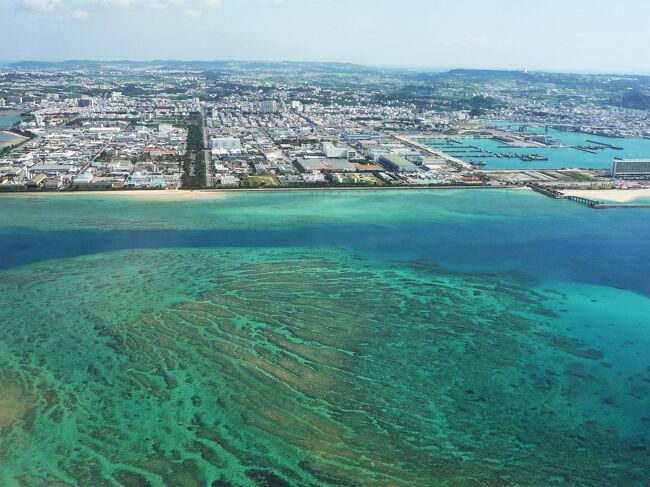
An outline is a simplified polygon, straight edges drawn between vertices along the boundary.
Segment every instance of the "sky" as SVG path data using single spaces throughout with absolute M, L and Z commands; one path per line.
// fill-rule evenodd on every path
M 569 72 L 650 73 L 650 30 L 646 27 L 650 14 L 650 0 L 237 0 L 0 0 L 0 59 L 4 61 L 85 59 L 102 60 L 149 60 L 153 59 L 311 61 L 349 62 L 374 66 L 432 69 L 463 68 L 525 69 Z

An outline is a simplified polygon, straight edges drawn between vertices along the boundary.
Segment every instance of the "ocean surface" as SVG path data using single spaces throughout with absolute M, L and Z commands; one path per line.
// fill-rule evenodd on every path
M 5 111 L 0 110 L 0 149 L 6 145 L 10 145 L 21 139 L 6 133 L 1 132 L 4 129 L 11 128 L 14 124 L 22 119 L 19 112 L 15 112 Z
M 21 121 L 24 118 L 20 116 L 20 112 L 6 111 L 0 110 L 0 129 L 9 128 L 13 126 L 17 122 Z
M 560 147 L 539 147 L 529 148 L 507 147 L 505 143 L 489 138 L 475 138 L 453 137 L 454 143 L 445 138 L 421 139 L 420 141 L 467 162 L 486 162 L 485 170 L 526 169 L 551 169 L 574 168 L 611 169 L 614 158 L 631 159 L 639 158 L 650 159 L 650 139 L 613 138 L 549 129 L 547 134 L 550 138 L 561 141 Z M 518 158 L 499 158 L 494 154 L 505 154 L 538 155 L 546 157 L 548 161 L 523 161 Z M 623 150 L 609 148 L 595 149 L 588 152 L 575 147 L 598 147 L 598 143 L 618 147 Z M 528 133 L 545 134 L 544 128 L 526 125 Z M 512 124 L 503 126 L 516 132 L 520 125 Z
M 231 194 L 215 201 L 151 202 L 93 195 L 0 196 L 0 485 L 5 486 L 428 486 L 647 486 L 650 476 L 650 217 L 648 210 L 594 210 L 566 201 L 555 201 L 531 192 L 498 190 L 439 191 L 434 190 Z

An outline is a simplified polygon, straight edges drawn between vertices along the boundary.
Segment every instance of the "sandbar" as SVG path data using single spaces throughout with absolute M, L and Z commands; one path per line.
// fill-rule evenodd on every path
M 561 191 L 568 196 L 576 196 L 598 201 L 621 203 L 630 203 L 639 200 L 650 200 L 650 188 L 646 188 L 644 189 L 630 189 L 624 190 L 620 189 L 602 190 L 573 190 Z

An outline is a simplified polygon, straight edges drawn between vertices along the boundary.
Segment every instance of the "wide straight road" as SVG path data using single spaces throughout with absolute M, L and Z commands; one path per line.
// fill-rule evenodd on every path
M 85 166 L 75 174 L 70 181 L 69 185 L 67 187 L 74 185 L 74 181 L 77 175 L 80 175 L 87 171 L 92 165 L 101 155 L 113 140 L 116 136 L 114 134 L 101 148 L 89 161 Z
M 201 119 L 203 135 L 204 151 L 204 156 L 206 180 L 205 185 L 208 189 L 213 186 L 213 171 L 211 154 L 210 143 L 207 128 L 207 120 L 205 114 L 205 109 L 202 105 L 201 110 Z

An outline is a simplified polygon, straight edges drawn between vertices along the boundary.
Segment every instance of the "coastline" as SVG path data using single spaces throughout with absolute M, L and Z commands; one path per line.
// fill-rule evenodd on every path
M 491 186 L 380 186 L 376 187 L 366 186 L 353 187 L 349 186 L 341 187 L 305 187 L 295 188 L 285 187 L 263 188 L 247 188 L 191 189 L 165 190 L 161 189 L 143 190 L 120 190 L 52 191 L 30 191 L 26 190 L 6 191 L 0 190 L 0 198 L 13 196 L 18 197 L 47 197 L 102 196 L 117 197 L 145 201 L 190 201 L 223 199 L 230 193 L 256 193 L 289 192 L 338 191 L 406 191 L 429 190 L 447 191 L 452 190 L 493 190 L 497 189 L 513 191 L 532 191 L 526 186 L 507 186 L 503 187 Z
M 610 202 L 617 203 L 633 203 L 639 200 L 646 200 L 650 201 L 650 188 L 646 189 L 634 189 L 624 190 L 616 189 L 594 190 L 573 190 L 561 191 L 566 196 L 573 196 L 580 197 L 596 201 L 602 201 L 606 203 Z
M 5 129 L 1 129 L 0 133 L 6 136 L 9 140 L 0 140 L 0 147 L 10 146 L 19 144 L 29 139 L 30 138 Z
M 63 197 L 86 196 L 96 196 L 115 197 L 143 201 L 161 201 L 159 202 L 176 201 L 216 200 L 222 199 L 226 196 L 225 192 L 218 191 L 176 190 L 115 190 L 113 191 L 47 191 L 43 192 L 39 191 L 24 191 L 0 192 L 0 198 L 9 196 L 20 197 Z

